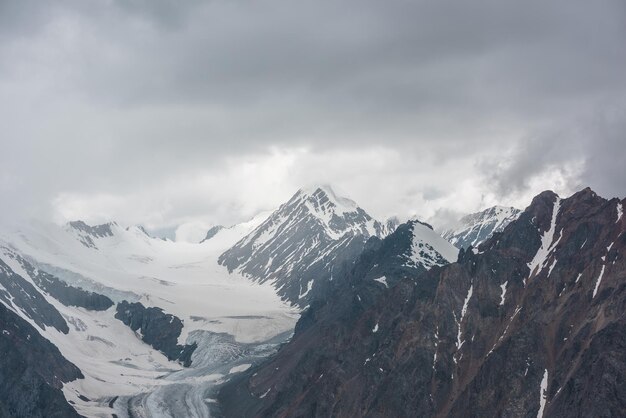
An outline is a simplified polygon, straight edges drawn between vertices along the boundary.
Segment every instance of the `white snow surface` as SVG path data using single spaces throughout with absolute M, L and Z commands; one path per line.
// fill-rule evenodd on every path
M 617 218 L 616 223 L 620 221 L 623 215 L 623 208 L 621 202 L 618 202 L 616 208 L 617 214 Z
M 457 338 L 457 350 L 461 348 L 464 342 L 462 339 L 462 322 L 467 312 L 468 305 L 473 293 L 473 284 L 471 284 L 465 299 L 463 305 L 461 312 L 460 317 L 457 324 L 458 329 Z
M 254 342 L 269 338 L 288 329 L 282 326 L 277 329 L 267 323 L 244 326 L 239 319 L 228 318 L 235 316 L 266 316 L 272 318 L 272 323 L 279 318 L 285 319 L 285 324 L 293 322 L 295 311 L 282 302 L 271 286 L 252 283 L 247 279 L 236 274 L 229 274 L 225 268 L 217 263 L 218 256 L 247 232 L 247 228 L 222 230 L 213 238 L 201 244 L 175 242 L 152 238 L 135 229 L 126 230 L 116 225 L 112 226 L 113 236 L 94 239 L 98 249 L 88 248 L 75 239 L 70 228 L 61 228 L 51 224 L 36 223 L 35 225 L 24 226 L 4 240 L 23 254 L 66 282 L 104 294 L 117 302 L 121 299 L 120 292 L 147 306 L 155 306 L 180 318 L 185 324 L 179 343 L 184 343 L 188 333 L 197 329 L 201 329 L 232 334 L 239 342 Z M 78 274 L 86 283 L 76 283 Z
M 501 284 L 501 292 L 502 290 L 501 297 L 500 306 L 504 305 L 505 301 L 505 297 L 508 283 L 508 281 L 505 281 L 505 283 Z
M 544 413 L 544 409 L 546 404 L 547 397 L 548 377 L 548 372 L 546 368 L 540 385 L 540 406 L 538 411 L 537 418 L 542 418 Z
M 473 284 L 472 284 L 469 289 L 463 304 L 461 315 L 461 320 L 463 319 L 466 314 L 469 302 L 473 293 Z
M 604 273 L 606 265 L 602 265 L 601 271 L 595 285 L 593 293 L 592 298 L 595 298 L 596 295 L 600 286 Z
M 307 288 L 304 292 L 299 295 L 299 299 L 300 299 L 304 297 L 313 289 L 314 280 L 312 279 L 307 282 Z
M 242 372 L 250 368 L 251 366 L 251 364 L 247 363 L 249 364 L 243 364 L 233 367 L 229 370 L 229 374 L 237 373 Z
M 417 221 L 413 222 L 412 231 L 413 235 L 411 261 L 416 264 L 421 264 L 428 269 L 439 264 L 436 260 L 440 254 L 447 262 L 454 262 L 457 260 L 459 249 L 455 247 L 449 242 L 436 232 L 427 226 Z
M 553 205 L 553 209 L 550 228 L 541 236 L 541 245 L 534 257 L 528 264 L 530 271 L 530 277 L 542 270 L 545 266 L 545 264 L 550 254 L 559 242 L 562 235 L 560 235 L 556 242 L 554 242 L 554 235 L 556 228 L 556 221 L 560 206 L 560 199 L 558 195 Z M 536 267 L 539 267 L 539 270 L 535 272 Z
M 32 282 L 30 277 L 17 261 L 7 255 L 11 250 L 19 253 L 36 267 L 52 274 L 71 285 L 106 295 L 115 302 L 126 300 L 160 308 L 180 318 L 185 324 L 178 342 L 183 345 L 193 331 L 207 331 L 230 334 L 240 343 L 260 342 L 292 330 L 299 315 L 298 311 L 280 300 L 271 286 L 256 284 L 237 274 L 231 274 L 216 262 L 219 255 L 247 233 L 252 224 L 221 230 L 216 236 L 202 244 L 173 242 L 150 237 L 137 228 L 125 229 L 115 224 L 110 225 L 114 235 L 92 238 L 97 248 L 90 248 L 81 243 L 73 227 L 32 221 L 13 230 L 0 231 L 0 257 L 18 274 Z M 31 324 L 60 350 L 63 356 L 80 368 L 86 378 L 67 383 L 63 389 L 66 398 L 75 402 L 79 413 L 89 416 L 110 416 L 111 409 L 79 399 L 78 394 L 94 399 L 116 396 L 127 396 L 150 391 L 165 385 L 217 380 L 220 375 L 196 376 L 174 381 L 162 378 L 183 369 L 178 363 L 167 360 L 165 356 L 142 341 L 138 335 L 114 317 L 115 305 L 102 313 L 81 308 L 65 306 L 42 291 L 44 296 L 65 318 L 70 328 L 69 334 L 63 334 L 51 327 L 42 330 L 16 307 L 8 306 Z
M 385 285 L 386 288 L 390 287 L 389 286 L 387 282 L 386 276 L 383 276 L 379 278 L 375 278 L 374 280 Z

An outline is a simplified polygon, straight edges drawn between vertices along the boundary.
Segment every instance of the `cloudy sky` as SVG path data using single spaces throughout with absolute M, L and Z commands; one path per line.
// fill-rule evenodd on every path
M 52 2 L 0 0 L 0 185 L 2 218 L 35 217 L 61 222 L 78 217 L 92 223 L 114 219 L 124 224 L 142 224 L 155 231 L 188 222 L 231 224 L 282 203 L 301 186 L 330 183 L 339 194 L 348 195 L 376 217 L 414 215 L 438 221 L 497 203 L 524 207 L 533 195 L 548 188 L 566 195 L 587 184 L 606 197 L 626 196 L 626 3 L 622 0 L 502 1 L 254 0 L 71 0 Z

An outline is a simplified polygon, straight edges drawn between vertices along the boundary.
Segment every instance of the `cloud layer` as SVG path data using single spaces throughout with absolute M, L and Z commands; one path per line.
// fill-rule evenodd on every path
M 626 172 L 626 49 L 626 7 L 623 1 L 453 1 L 248 1 L 92 1 L 69 0 L 42 5 L 35 1 L 0 2 L 0 112 L 2 119 L 0 174 L 3 219 L 26 215 L 63 221 L 80 217 L 93 222 L 115 219 L 123 223 L 141 223 L 155 229 L 172 227 L 185 222 L 232 223 L 279 204 L 303 184 L 330 183 L 379 217 L 415 215 L 437 220 L 497 203 L 524 206 L 534 194 L 548 188 L 567 194 L 587 184 L 605 196 L 624 196 Z

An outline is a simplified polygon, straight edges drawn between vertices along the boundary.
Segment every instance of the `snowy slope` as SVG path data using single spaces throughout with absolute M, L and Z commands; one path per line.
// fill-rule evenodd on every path
M 212 318 L 219 316 L 256 315 L 271 307 L 281 311 L 283 305 L 275 295 L 271 287 L 256 285 L 237 275 L 229 275 L 225 268 L 216 264 L 217 256 L 248 231 L 246 226 L 222 230 L 212 239 L 201 244 L 179 243 L 149 237 L 141 229 L 134 227 L 127 230 L 115 224 L 110 224 L 112 235 L 92 238 L 96 248 L 83 244 L 82 233 L 69 226 L 61 228 L 51 224 L 38 223 L 24 226 L 4 240 L 36 265 L 67 282 L 106 295 L 116 302 L 123 299 L 142 302 L 145 306 L 158 306 L 184 320 L 192 316 Z M 230 321 L 224 319 L 206 326 L 217 332 L 228 332 L 244 340 L 257 337 L 243 332 L 240 324 L 229 326 Z M 185 332 L 205 326 L 195 321 L 185 324 Z
M 124 228 L 114 223 L 93 227 L 78 222 L 64 226 L 34 222 L 0 234 L 0 259 L 10 271 L 4 272 L 15 279 L 20 276 L 34 287 L 67 323 L 69 331 L 64 333 L 51 326 L 39 326 L 14 298 L 0 299 L 3 304 L 33 325 L 46 338 L 59 348 L 62 355 L 81 369 L 86 378 L 67 383 L 63 388 L 67 399 L 74 402 L 79 412 L 89 416 L 112 416 L 107 399 L 120 395 L 130 401 L 136 394 L 153 392 L 162 386 L 197 388 L 196 383 L 207 386 L 221 376 L 191 377 L 194 372 L 166 359 L 164 355 L 142 341 L 140 336 L 115 317 L 115 306 L 103 311 L 96 311 L 74 306 L 66 306 L 37 287 L 34 277 L 40 271 L 46 271 L 72 286 L 105 295 L 116 303 L 125 300 L 159 308 L 181 319 L 184 325 L 178 343 L 198 341 L 198 356 L 207 350 L 202 345 L 208 335 L 233 335 L 232 346 L 258 343 L 291 332 L 299 314 L 281 301 L 271 286 L 253 283 L 238 274 L 231 274 L 217 263 L 217 256 L 255 227 L 255 221 L 250 223 L 226 229 L 202 244 L 179 243 L 153 238 L 137 227 Z M 202 361 L 192 356 L 192 368 L 201 366 Z M 203 412 L 207 407 L 201 400 L 198 407 Z M 164 387 L 159 393 L 170 393 Z
M 409 222 L 413 236 L 412 241 L 411 252 L 408 263 L 414 265 L 420 264 L 428 269 L 436 265 L 444 265 L 456 261 L 459 250 L 448 241 L 433 230 L 431 226 L 414 220 Z
M 477 246 L 497 232 L 501 232 L 508 224 L 519 217 L 521 211 L 513 207 L 495 206 L 483 211 L 467 215 L 460 219 L 455 225 L 444 228 L 443 237 L 459 248 L 466 248 L 470 246 Z
M 222 225 L 217 225 L 208 223 L 201 221 L 188 222 L 180 225 L 176 228 L 175 235 L 177 242 L 199 243 L 215 237 L 220 234 L 217 240 L 223 240 L 226 244 L 227 248 L 250 232 L 268 217 L 273 211 L 264 211 L 259 213 L 247 221 L 232 225 L 227 227 Z

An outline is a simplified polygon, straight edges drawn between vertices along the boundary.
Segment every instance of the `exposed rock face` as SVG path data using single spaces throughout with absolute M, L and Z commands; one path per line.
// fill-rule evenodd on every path
M 470 246 L 476 247 L 489 238 L 495 233 L 503 231 L 508 224 L 518 218 L 522 211 L 513 207 L 494 206 L 483 211 L 467 215 L 460 219 L 458 225 L 443 232 L 442 236 L 459 248 L 467 248 Z
M 140 332 L 143 341 L 165 354 L 169 360 L 178 360 L 186 367 L 191 366 L 191 356 L 197 346 L 195 343 L 191 345 L 179 345 L 178 341 L 183 325 L 182 321 L 177 317 L 173 315 L 164 313 L 162 309 L 154 307 L 147 308 L 140 303 L 131 303 L 123 301 L 117 305 L 115 317 L 131 328 L 134 331 Z
M 66 334 L 70 331 L 65 320 L 54 306 L 48 302 L 42 294 L 28 281 L 23 277 L 17 273 L 0 257 L 0 301 L 4 302 L 7 306 L 12 306 L 22 311 L 26 316 L 34 321 L 37 325 L 43 329 L 47 326 L 51 326 Z M 7 261 L 12 260 L 23 268 L 25 264 L 24 260 L 12 251 L 6 248 L 0 248 L 0 255 L 7 257 Z
M 103 295 L 93 292 L 87 291 L 77 287 L 71 286 L 58 278 L 44 271 L 38 269 L 34 269 L 28 262 L 24 266 L 33 280 L 39 288 L 67 306 L 73 306 L 82 307 L 89 310 L 100 311 L 106 310 L 115 304 L 111 299 Z
M 61 390 L 63 383 L 83 377 L 79 369 L 65 359 L 56 347 L 43 337 L 27 322 L 0 303 L 0 373 L 0 417 L 45 418 L 51 417 L 55 418 L 78 417 L 76 411 L 67 403 Z
M 114 226 L 114 223 L 109 223 L 93 226 L 91 226 L 80 220 L 69 222 L 69 227 L 75 231 L 81 243 L 87 247 L 97 249 L 94 239 L 113 236 L 112 226 Z
M 5 298 L 12 296 L 14 304 L 25 312 L 29 312 L 29 316 L 39 325 L 50 325 L 67 334 L 65 322 L 54 306 L 47 302 L 38 289 L 42 290 L 67 306 L 77 306 L 92 310 L 105 310 L 114 305 L 112 300 L 105 296 L 69 285 L 55 276 L 35 267 L 21 256 L 8 248 L 1 249 L 4 256 L 14 260 L 27 274 L 35 284 L 37 288 L 14 271 L 6 263 L 0 259 L 0 283 L 6 290 Z M 0 298 L 3 298 L 1 290 Z
M 230 271 L 237 270 L 259 282 L 272 281 L 281 297 L 303 307 L 307 306 L 315 298 L 326 294 L 334 277 L 341 277 L 347 269 L 351 268 L 353 261 L 362 251 L 367 240 L 372 237 L 384 237 L 390 229 L 395 229 L 394 221 L 384 225 L 375 220 L 354 202 L 348 199 L 339 197 L 327 186 L 299 191 L 250 234 L 220 256 L 219 262 L 227 267 Z
M 148 237 L 153 238 L 149 232 L 141 225 L 133 225 L 135 226 L 130 226 L 126 228 L 126 231 L 130 231 L 134 229 L 138 231 L 144 235 Z M 101 225 L 97 227 L 93 227 L 95 228 L 108 226 L 109 228 L 108 228 L 111 233 L 112 236 L 113 234 L 110 228 L 112 224 L 104 224 L 106 225 Z M 110 236 L 108 235 L 103 235 L 99 237 L 106 236 Z
M 212 227 L 207 231 L 207 233 L 205 237 L 200 243 L 202 243 L 212 238 L 219 232 L 225 228 L 221 225 L 217 225 Z
M 337 280 L 332 298 L 312 305 L 299 322 L 294 337 L 271 361 L 249 372 L 248 377 L 223 388 L 219 396 L 226 416 L 275 416 L 468 417 L 496 416 L 519 417 L 624 416 L 626 411 L 626 355 L 624 351 L 626 323 L 626 221 L 621 214 L 624 201 L 602 199 L 588 188 L 563 201 L 550 191 L 538 195 L 520 217 L 479 247 L 461 251 L 457 262 L 423 272 L 406 265 L 400 255 L 406 253 L 409 243 L 401 228 L 383 241 L 371 241 L 345 280 Z M 385 275 L 389 290 L 373 279 Z

